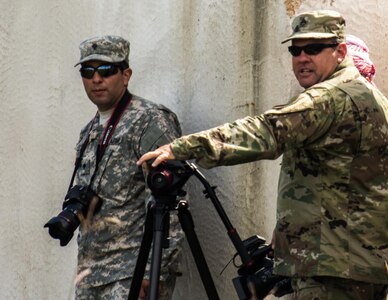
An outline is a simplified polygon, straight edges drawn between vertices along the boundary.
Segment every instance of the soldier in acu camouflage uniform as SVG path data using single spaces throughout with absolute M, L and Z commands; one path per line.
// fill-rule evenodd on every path
M 110 299 L 114 300 L 127 299 L 141 241 L 146 211 L 146 203 L 151 195 L 146 187 L 143 170 L 135 164 L 141 155 L 171 141 L 181 135 L 181 128 L 175 114 L 165 107 L 151 102 L 129 93 L 127 87 L 132 72 L 128 65 L 129 42 L 119 36 L 103 36 L 89 39 L 80 44 L 81 59 L 76 65 L 81 65 L 80 71 L 85 90 L 89 98 L 98 108 L 96 116 L 82 129 L 77 147 L 77 157 L 81 157 L 81 163 L 76 175 L 76 183 L 85 186 L 89 185 L 102 201 L 102 206 L 99 212 L 81 222 L 78 240 L 78 272 L 76 280 L 76 299 Z M 180 251 L 179 242 L 182 236 L 180 231 L 171 232 L 170 248 L 164 252 L 164 260 L 162 264 L 161 277 L 160 299 L 170 299 L 174 288 Z M 116 107 L 124 98 L 130 103 L 124 108 L 116 126 L 109 133 L 105 131 L 110 118 Z M 144 279 L 140 295 L 143 300 L 149 281 Z M 105 138 L 109 140 L 102 155 L 97 159 Z
M 388 248 L 388 101 L 378 89 L 361 76 L 348 56 L 344 37 L 345 21 L 339 13 L 332 11 L 313 11 L 296 16 L 292 24 L 293 33 L 284 42 L 292 40 L 289 50 L 291 54 L 294 73 L 299 84 L 306 89 L 287 104 L 277 106 L 261 115 L 242 119 L 208 130 L 177 139 L 173 142 L 143 156 L 137 163 L 142 164 L 146 159 L 155 158 L 154 166 L 166 159 L 196 159 L 197 163 L 206 168 L 222 165 L 239 164 L 262 159 L 274 159 L 283 155 L 278 194 L 277 221 L 274 238 L 275 258 L 275 273 L 291 277 L 296 299 L 385 299 L 387 292 L 388 276 L 387 272 Z

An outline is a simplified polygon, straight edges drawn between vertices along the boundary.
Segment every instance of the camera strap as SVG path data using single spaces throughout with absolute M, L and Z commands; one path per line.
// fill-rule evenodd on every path
M 122 98 L 115 108 L 110 118 L 100 141 L 97 151 L 97 164 L 98 164 L 102 157 L 110 141 L 116 127 L 123 113 L 131 101 L 132 96 L 126 89 L 126 91 Z
M 116 106 L 106 126 L 97 148 L 96 159 L 96 166 L 93 174 L 90 181 L 90 185 L 92 183 L 98 168 L 99 163 L 101 160 L 114 132 L 119 121 L 122 115 L 127 107 L 131 101 L 132 95 L 126 90 L 122 98 Z M 90 125 L 88 134 L 85 140 L 80 149 L 80 154 L 77 158 L 75 162 L 75 167 L 73 172 L 68 190 L 70 190 L 73 185 L 76 173 L 81 164 L 82 158 L 87 146 L 89 141 L 90 133 L 97 118 L 96 117 Z

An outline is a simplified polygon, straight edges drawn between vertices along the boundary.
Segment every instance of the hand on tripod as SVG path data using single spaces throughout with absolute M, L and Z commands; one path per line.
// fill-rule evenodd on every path
M 168 160 L 173 160 L 176 158 L 175 157 L 170 146 L 170 144 L 165 144 L 167 145 L 162 146 L 157 149 L 153 151 L 151 151 L 145 154 L 138 160 L 136 164 L 139 166 L 143 164 L 145 162 L 149 160 L 154 159 L 151 166 L 156 167 L 161 163 Z

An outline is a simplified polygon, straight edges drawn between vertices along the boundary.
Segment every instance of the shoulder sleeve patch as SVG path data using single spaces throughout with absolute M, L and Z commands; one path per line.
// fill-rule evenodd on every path
M 285 114 L 299 112 L 309 110 L 314 108 L 314 102 L 311 96 L 308 95 L 304 93 L 301 93 L 296 99 L 291 101 L 287 104 L 283 105 L 279 105 L 275 106 L 271 109 L 265 112 L 266 115 L 271 114 Z

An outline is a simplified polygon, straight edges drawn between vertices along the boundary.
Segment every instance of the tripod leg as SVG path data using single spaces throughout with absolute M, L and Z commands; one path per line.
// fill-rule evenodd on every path
M 160 272 L 161 266 L 162 252 L 162 248 L 163 240 L 166 235 L 166 231 L 168 227 L 169 219 L 169 211 L 168 207 L 164 204 L 157 203 L 155 207 L 154 214 L 154 224 L 153 228 L 154 234 L 153 247 L 151 265 L 150 276 L 149 299 L 151 300 L 158 299 Z
M 194 229 L 194 223 L 191 214 L 188 209 L 188 203 L 184 201 L 180 201 L 178 208 L 178 217 L 182 228 L 185 233 L 188 242 L 193 256 L 198 270 L 203 284 L 205 288 L 208 298 L 212 300 L 220 300 L 213 280 L 198 239 Z
M 139 253 L 131 284 L 130 291 L 128 298 L 128 300 L 138 300 L 139 293 L 144 275 L 153 237 L 153 216 L 154 208 L 151 202 L 148 208 L 145 223 L 144 235 L 143 236 Z

